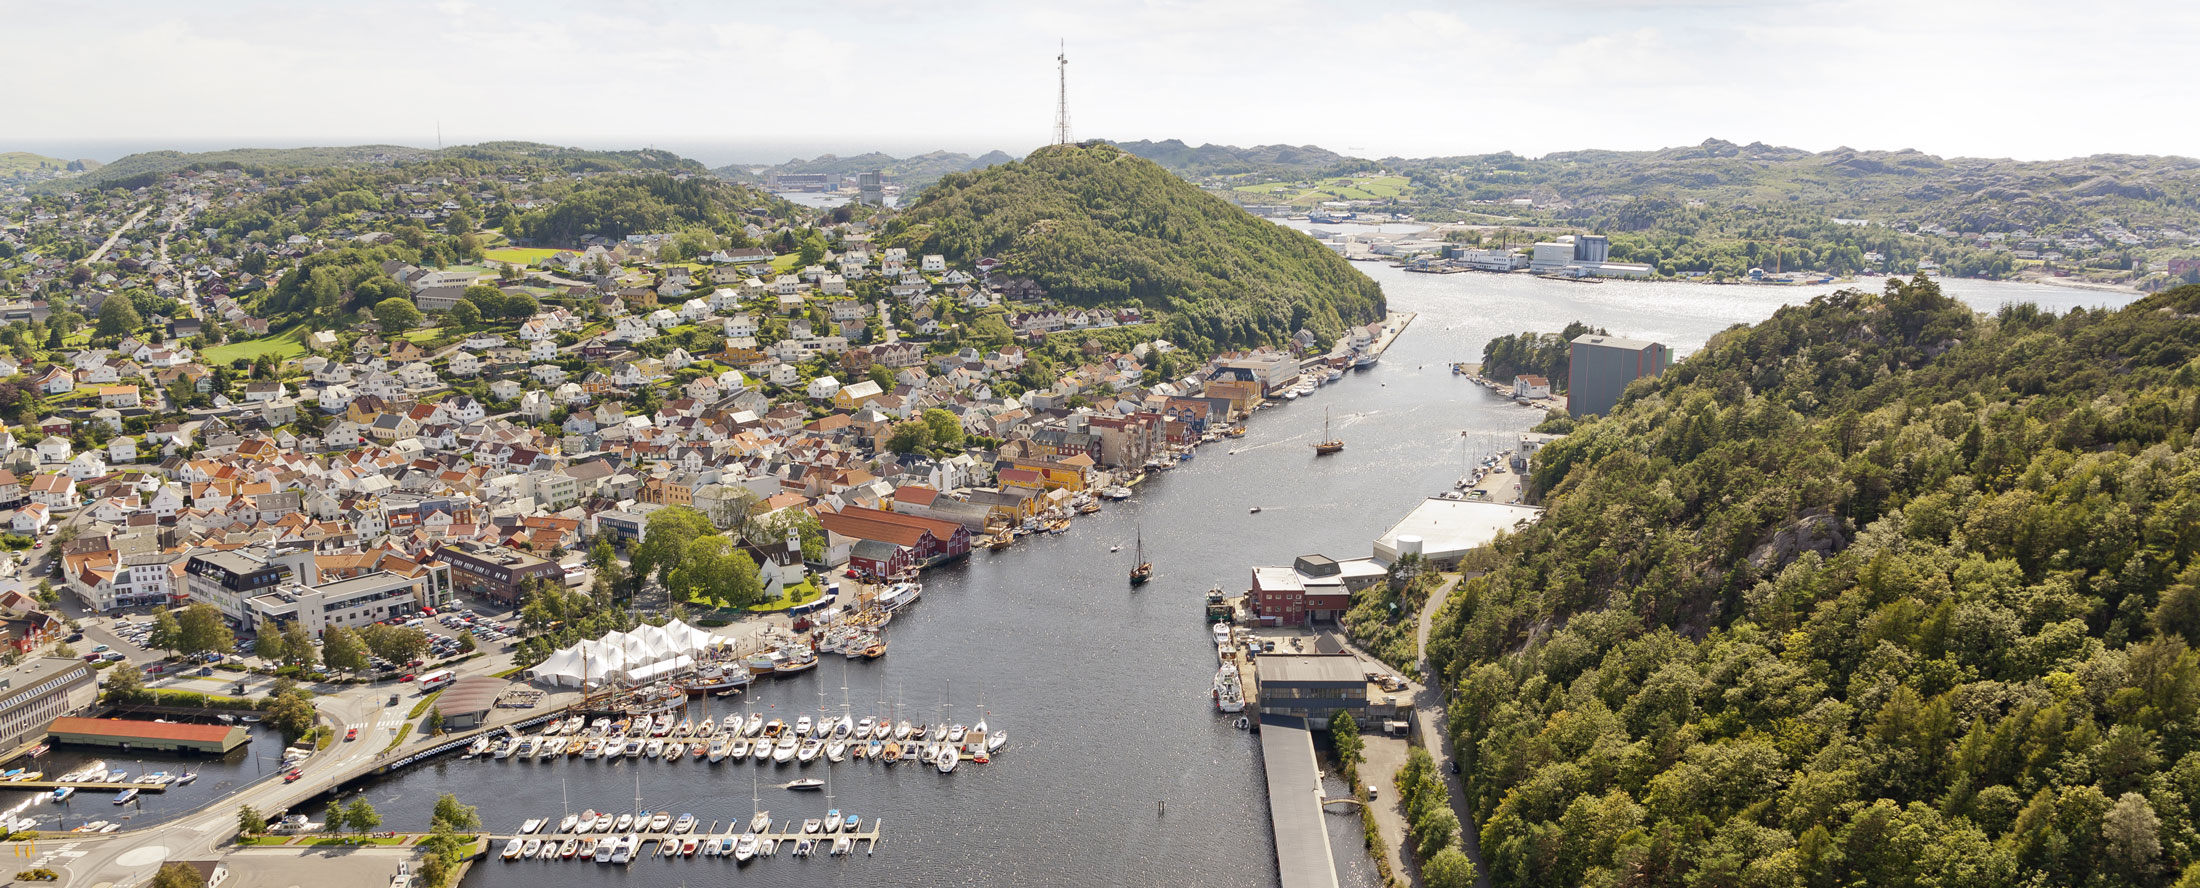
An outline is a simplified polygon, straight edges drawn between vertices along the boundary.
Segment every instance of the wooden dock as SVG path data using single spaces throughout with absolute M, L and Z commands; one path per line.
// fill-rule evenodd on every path
M 25 781 L 0 781 L 0 790 L 27 790 L 49 792 L 57 788 L 68 787 L 83 791 L 105 791 L 120 792 L 124 790 L 135 789 L 142 793 L 163 793 L 171 784 L 151 784 L 96 782 Z
M 682 843 L 692 839 L 699 843 L 735 841 L 748 834 L 744 831 L 720 832 L 714 823 L 712 830 L 687 833 L 634 832 L 610 834 L 547 833 L 490 835 L 484 857 L 501 858 L 502 847 L 511 841 L 539 840 L 551 844 L 562 844 L 565 840 L 594 839 L 600 842 L 630 838 L 636 841 L 635 855 L 624 865 L 630 866 L 650 860 L 667 860 L 711 857 L 731 860 L 730 855 L 706 855 L 700 849 L 691 855 L 664 855 L 662 849 L 667 842 Z M 820 847 L 814 856 L 828 856 L 833 840 L 843 838 L 853 840 L 852 856 L 858 850 L 867 855 L 874 853 L 882 839 L 881 824 L 875 820 L 855 831 L 805 833 L 801 829 L 801 819 L 792 819 L 765 832 L 753 834 L 761 841 L 779 842 L 782 846 L 772 856 L 792 853 L 790 844 L 805 839 L 816 841 Z M 593 858 L 570 858 L 521 857 L 502 861 L 515 864 L 532 862 L 594 863 Z M 759 860 L 768 855 L 758 853 Z

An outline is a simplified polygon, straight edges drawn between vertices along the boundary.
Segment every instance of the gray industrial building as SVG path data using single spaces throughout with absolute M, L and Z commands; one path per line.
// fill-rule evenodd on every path
M 42 736 L 54 719 L 81 715 L 90 710 L 97 701 L 98 691 L 97 675 L 87 664 L 74 658 L 41 657 L 29 659 L 0 673 L 0 748 L 13 749 L 36 736 Z
M 1573 416 L 1608 415 L 1615 406 L 1627 385 L 1638 378 L 1658 376 L 1670 365 L 1670 351 L 1660 343 L 1619 338 L 1606 335 L 1585 334 L 1572 341 L 1569 356 L 1569 389 L 1567 395 L 1568 412 Z

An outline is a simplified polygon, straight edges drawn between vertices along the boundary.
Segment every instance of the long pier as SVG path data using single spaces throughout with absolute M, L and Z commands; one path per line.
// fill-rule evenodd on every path
M 58 788 L 68 787 L 83 791 L 113 791 L 118 792 L 134 789 L 142 793 L 164 793 L 170 784 L 154 784 L 72 781 L 0 781 L 0 790 L 28 790 L 48 792 Z
M 829 848 L 835 839 L 850 839 L 853 847 L 868 855 L 874 853 L 883 838 L 881 822 L 876 820 L 857 830 L 803 832 L 800 819 L 791 819 L 761 833 L 748 833 L 744 831 L 723 832 L 714 823 L 710 830 L 685 833 L 660 832 L 586 833 L 539 832 L 530 834 L 490 835 L 484 857 L 501 857 L 502 847 L 512 841 L 538 840 L 549 845 L 562 845 L 565 841 L 591 839 L 602 842 L 630 839 L 635 841 L 635 853 L 625 865 L 629 866 L 649 858 L 663 859 L 731 856 L 703 853 L 702 847 L 713 842 L 721 846 L 752 834 L 760 841 L 784 845 L 807 839 Z M 504 859 L 508 864 L 539 861 L 593 863 L 594 858 L 544 858 L 537 856 Z M 698 842 L 698 850 L 690 854 L 665 854 L 663 850 L 667 844 L 680 848 L 688 839 Z M 759 851 L 757 858 L 772 856 Z

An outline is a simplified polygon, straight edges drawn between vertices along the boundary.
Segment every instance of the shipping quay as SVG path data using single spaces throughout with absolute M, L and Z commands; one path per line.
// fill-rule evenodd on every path
M 1311 735 L 1302 717 L 1266 714 L 1260 718 L 1260 741 L 1267 782 L 1279 872 L 1283 888 L 1336 888 L 1339 884 L 1324 822 L 1323 805 L 1324 789 Z

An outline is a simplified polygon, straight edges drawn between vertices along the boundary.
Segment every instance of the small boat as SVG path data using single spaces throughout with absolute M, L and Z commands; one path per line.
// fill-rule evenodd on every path
M 758 739 L 753 747 L 751 758 L 759 763 L 772 759 L 775 754 L 775 747 L 773 742 L 768 739 Z
M 610 833 L 617 824 L 614 815 L 607 813 L 597 815 L 593 825 L 593 831 L 599 833 Z M 631 825 L 631 815 L 629 815 L 628 825 Z
M 757 811 L 748 824 L 750 833 L 762 833 L 769 829 L 772 824 L 769 811 Z
M 896 726 L 893 733 L 894 740 L 906 740 L 910 738 L 913 730 L 911 723 L 907 720 L 902 720 Z
M 796 753 L 796 757 L 799 763 L 805 765 L 813 763 L 823 751 L 824 743 L 812 736 L 801 741 Z
M 675 834 L 683 834 L 691 832 L 696 826 L 696 817 L 691 813 L 683 813 L 674 821 L 672 829 Z
M 516 860 L 524 853 L 524 843 L 520 840 L 515 838 L 508 841 L 501 853 L 501 857 L 506 860 Z
M 779 743 L 773 748 L 772 758 L 775 763 L 783 765 L 794 760 L 797 754 L 797 747 L 798 741 L 794 735 L 788 734 L 780 739 Z
M 582 749 L 581 756 L 584 760 L 596 760 L 601 756 L 605 748 L 605 740 L 601 738 L 590 738 Z
M 130 788 L 117 793 L 113 798 L 112 803 L 118 805 L 125 804 L 137 798 L 139 794 L 139 790 L 135 788 Z
M 467 746 L 465 755 L 469 757 L 477 757 L 488 751 L 492 743 L 491 737 L 482 736 L 477 738 Z
M 825 833 L 838 833 L 842 824 L 841 809 L 833 808 L 828 810 L 823 826 Z
M 643 747 L 643 756 L 649 758 L 657 758 L 661 757 L 665 746 L 665 741 L 658 739 L 651 739 Z
M 843 761 L 847 757 L 848 745 L 846 741 L 841 739 L 835 739 L 828 742 L 825 747 L 825 755 L 829 762 L 837 763 Z
M 50 800 L 57 803 L 67 801 L 76 791 L 75 787 L 65 786 L 54 788 Z
M 813 818 L 804 820 L 802 824 L 802 833 L 807 834 L 811 834 L 818 833 L 822 828 L 822 820 Z
M 639 843 L 635 836 L 623 836 L 615 842 L 610 857 L 610 862 L 614 864 L 624 864 L 633 860 Z
M 1249 514 L 1257 514 L 1262 512 L 1262 508 L 1258 506 L 1254 506 L 1249 509 Z
M 889 764 L 897 762 L 903 755 L 902 744 L 898 741 L 886 741 L 882 749 L 880 755 L 881 760 Z
M 817 840 L 804 838 L 806 839 L 800 839 L 795 842 L 795 847 L 792 853 L 796 856 L 801 857 L 808 857 L 813 855 Z M 816 823 L 814 820 L 809 823 Z
M 579 839 L 574 858 L 588 860 L 595 859 L 599 843 L 598 839 L 591 837 Z
M 947 734 L 947 739 L 950 744 L 961 744 L 967 733 L 967 728 L 959 723 L 950 727 Z
M 990 732 L 986 739 L 986 751 L 989 753 L 997 751 L 1008 742 L 1008 734 L 1004 731 Z
M 761 714 L 752 713 L 746 721 L 741 730 L 742 735 L 753 738 L 758 735 L 763 728 L 765 722 Z
M 529 819 L 524 821 L 519 830 L 520 834 L 524 835 L 536 833 L 546 822 L 542 819 Z
M 812 729 L 812 718 L 806 715 L 799 718 L 795 724 L 794 730 L 797 735 L 806 736 L 810 734 Z
M 681 839 L 679 843 L 679 848 L 681 856 L 688 857 L 694 856 L 699 844 L 697 839 L 692 837 Z
M 1142 527 L 1138 532 L 1133 567 L 1130 571 L 1129 580 L 1131 586 L 1135 588 L 1143 585 L 1151 579 L 1153 572 L 1153 565 L 1143 556 L 1142 541 Z
M 579 822 L 579 816 L 568 814 L 560 822 L 557 831 L 560 833 L 569 833 L 574 831 Z
M 939 772 L 943 774 L 952 772 L 960 762 L 960 752 L 950 747 L 942 749 L 936 762 L 936 766 Z
M 621 813 L 617 817 L 610 832 L 625 833 L 636 827 L 636 815 L 629 813 Z
M 784 785 L 786 789 L 799 791 L 820 789 L 825 785 L 823 780 L 812 778 L 793 781 Z
M 580 843 L 578 839 L 568 838 L 563 841 L 559 847 L 557 858 L 564 859 L 573 859 L 578 853 Z
M 710 742 L 707 752 L 707 761 L 713 764 L 721 762 L 730 751 L 731 745 L 725 737 L 717 737 Z M 746 752 L 746 745 L 744 740 L 743 747 Z
M 843 827 L 843 832 L 852 833 L 857 832 L 860 821 L 858 816 L 853 814 L 849 814 L 845 816 Z
M 735 843 L 731 853 L 737 863 L 745 864 L 752 860 L 758 852 L 758 843 L 756 835 L 752 833 L 741 836 Z
M 601 864 L 612 862 L 617 849 L 618 841 L 610 839 L 606 839 L 598 842 L 592 858 L 596 863 Z
M 523 858 L 532 858 L 538 856 L 541 850 L 542 842 L 540 839 L 528 839 L 524 842 L 520 856 Z
M 653 832 L 665 832 L 673 822 L 673 818 L 669 812 L 657 812 L 649 819 L 647 830 Z M 641 828 L 638 816 L 637 829 Z
M 831 856 L 843 856 L 852 852 L 853 844 L 853 839 L 846 837 L 839 837 L 834 840 L 830 852 Z
M 185 772 L 174 781 L 174 785 L 180 786 L 189 784 L 197 780 L 198 772 Z

